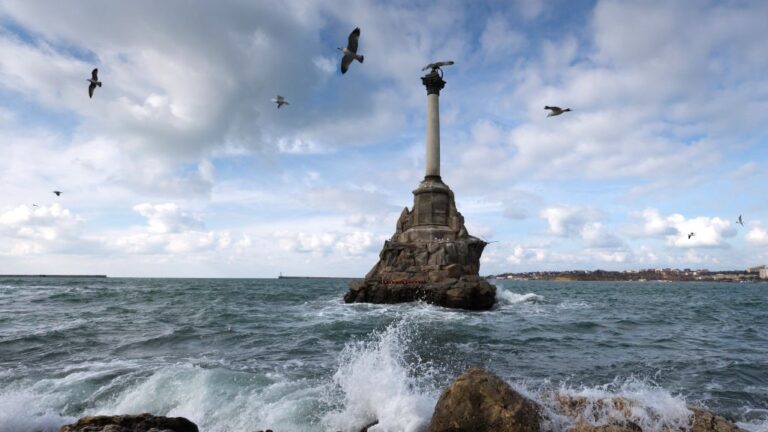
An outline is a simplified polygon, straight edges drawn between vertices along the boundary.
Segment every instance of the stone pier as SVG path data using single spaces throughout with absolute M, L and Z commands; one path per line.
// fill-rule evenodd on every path
M 427 116 L 426 169 L 425 178 L 414 191 L 414 203 L 412 209 L 404 208 L 397 222 L 394 235 L 385 242 L 377 263 L 362 281 L 353 282 L 344 299 L 347 303 L 357 302 L 390 303 L 421 301 L 448 307 L 475 310 L 488 310 L 495 304 L 495 287 L 479 276 L 480 258 L 486 242 L 469 234 L 464 225 L 464 220 L 456 207 L 453 192 L 440 178 L 439 92 L 446 84 L 438 67 L 421 79 L 427 90 Z

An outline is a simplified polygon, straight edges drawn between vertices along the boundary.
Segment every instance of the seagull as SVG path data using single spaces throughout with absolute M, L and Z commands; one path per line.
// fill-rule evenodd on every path
M 341 50 L 344 54 L 344 55 L 341 61 L 341 69 L 342 75 L 346 73 L 352 61 L 356 59 L 362 64 L 364 60 L 364 56 L 357 54 L 358 45 L 358 41 L 360 36 L 360 30 L 357 26 L 350 34 L 348 39 L 348 43 L 347 47 L 337 49 Z
M 544 109 L 552 111 L 546 116 L 548 117 L 557 116 L 563 114 L 564 112 L 568 112 L 572 110 L 569 108 L 563 109 L 559 107 L 555 106 L 545 106 Z
M 92 78 L 86 81 L 90 82 L 89 89 L 89 97 L 92 98 L 96 86 L 101 87 L 102 83 L 98 80 L 98 68 L 94 68 L 92 72 Z
M 60 191 L 56 190 L 52 192 L 57 196 L 59 196 L 63 193 Z
M 35 207 L 40 207 L 38 205 L 33 203 L 32 206 Z
M 283 96 L 279 95 L 276 96 L 276 97 L 272 99 L 272 102 L 274 102 L 277 104 L 277 108 L 279 109 L 284 105 L 290 105 L 285 99 Z
M 440 61 L 442 62 L 437 62 L 429 64 L 423 68 L 422 67 L 422 71 L 425 71 L 429 69 L 437 69 L 442 67 L 443 66 L 453 65 L 455 61 Z
M 690 232 L 688 235 L 688 239 L 692 239 L 690 238 L 696 235 L 695 234 L 694 232 Z
M 742 218 L 742 215 L 739 215 L 736 223 L 741 225 L 742 227 L 744 226 Z

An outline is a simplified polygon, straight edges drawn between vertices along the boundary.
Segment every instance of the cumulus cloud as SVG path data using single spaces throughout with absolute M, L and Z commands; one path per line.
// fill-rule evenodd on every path
M 714 217 L 681 215 L 716 213 L 715 204 L 690 206 L 705 194 L 709 203 L 723 202 L 724 181 L 745 191 L 766 183 L 762 168 L 768 108 L 764 71 L 768 66 L 768 44 L 762 36 L 768 5 L 760 2 L 722 3 L 599 0 L 566 17 L 550 13 L 542 0 L 517 0 L 489 11 L 456 1 L 436 8 L 424 3 L 361 1 L 338 6 L 336 1 L 276 3 L 228 1 L 180 5 L 175 2 L 91 3 L 81 0 L 54 11 L 44 3 L 10 0 L 0 3 L 0 143 L 0 176 L 7 212 L 34 199 L 50 211 L 49 190 L 61 189 L 72 221 L 61 215 L 44 223 L 33 218 L 2 227 L 3 253 L 36 254 L 86 250 L 124 254 L 226 257 L 259 249 L 295 264 L 329 262 L 334 254 L 366 258 L 391 231 L 401 208 L 411 203 L 410 190 L 423 175 L 424 91 L 418 79 L 423 64 L 450 58 L 457 64 L 446 70 L 448 85 L 440 97 L 444 180 L 453 187 L 470 227 L 520 241 L 512 246 L 495 245 L 496 255 L 483 262 L 538 266 L 652 262 L 735 262 L 736 250 L 716 251 L 734 237 L 732 223 Z M 361 50 L 367 61 L 342 77 L 338 71 L 338 47 L 354 26 L 362 27 Z M 625 244 L 603 212 L 589 207 L 599 203 L 619 219 L 647 206 L 664 206 L 674 200 L 678 216 L 650 209 L 640 212 Z M 85 77 L 98 65 L 105 86 L 88 100 Z M 764 218 L 765 210 L 745 194 L 738 203 L 753 222 Z M 765 242 L 756 221 L 744 238 L 747 254 Z M 572 114 L 546 119 L 544 104 L 572 106 Z M 293 105 L 277 111 L 269 99 L 279 92 Z M 536 214 L 546 220 L 547 232 L 538 231 Z M 552 245 L 536 243 L 547 236 L 559 237 Z M 124 203 L 143 203 L 131 213 Z M 146 223 L 129 226 L 138 214 Z
M 763 246 L 768 245 L 768 230 L 762 227 L 754 227 L 747 233 L 746 238 L 747 241 L 754 244 Z
M 675 213 L 664 217 L 658 210 L 650 208 L 634 215 L 641 217 L 640 228 L 633 230 L 637 236 L 665 238 L 668 245 L 681 248 L 712 247 L 728 247 L 725 239 L 735 236 L 736 230 L 730 221 L 717 217 L 711 217 L 701 216 L 687 219 L 683 214 Z M 694 237 L 688 238 L 689 233 L 694 233 Z
M 549 207 L 544 209 L 540 212 L 540 216 L 547 221 L 549 233 L 558 236 L 567 237 L 579 234 L 588 222 L 594 221 L 600 218 L 602 213 L 597 210 L 586 208 L 558 206 L 560 207 Z M 589 228 L 594 231 L 595 227 Z
M 521 48 L 525 42 L 525 35 L 512 29 L 509 19 L 501 15 L 495 15 L 488 18 L 485 28 L 480 37 L 481 48 L 484 54 L 488 58 L 497 57 L 497 61 L 503 59 Z
M 278 245 L 281 249 L 288 252 L 309 253 L 318 256 L 326 256 L 332 254 L 337 254 L 343 256 L 358 256 L 367 253 L 373 252 L 383 244 L 383 239 L 376 239 L 373 233 L 364 231 L 342 232 L 335 231 L 310 233 L 300 232 L 283 232 L 274 232 L 273 236 L 277 239 Z
M 34 207 L 30 206 L 19 206 L 0 213 L 0 254 L 18 256 L 48 253 L 59 253 L 76 252 L 77 246 L 84 246 L 85 241 L 81 240 L 83 219 L 57 203 L 49 206 Z
M 203 230 L 203 223 L 201 219 L 182 211 L 177 204 L 173 203 L 154 204 L 148 203 L 142 203 L 133 207 L 132 209 L 147 219 L 148 226 L 147 231 L 150 233 L 177 233 L 192 230 Z
M 252 243 L 251 238 L 244 234 L 236 237 L 230 231 L 212 231 L 206 230 L 202 219 L 183 210 L 175 203 L 162 203 L 158 204 L 140 203 L 132 209 L 146 219 L 146 225 L 132 228 L 129 233 L 117 233 L 105 240 L 106 246 L 111 252 L 119 254 L 180 255 L 178 256 L 201 254 L 216 252 L 227 252 L 240 256 Z
M 532 261 L 537 262 L 544 262 L 547 258 L 547 253 L 545 249 L 540 247 L 530 247 L 519 245 L 513 247 L 510 254 L 506 258 L 507 262 L 514 265 Z

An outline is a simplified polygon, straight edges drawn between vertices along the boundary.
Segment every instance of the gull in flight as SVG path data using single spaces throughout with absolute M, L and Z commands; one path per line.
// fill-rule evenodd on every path
M 562 108 L 555 106 L 545 106 L 544 109 L 552 111 L 546 116 L 548 117 L 557 116 L 563 114 L 564 112 L 568 112 L 572 110 L 569 108 L 562 109 Z
M 38 205 L 33 203 L 32 206 L 35 207 L 40 207 Z
M 742 218 L 742 215 L 739 215 L 736 223 L 741 225 L 742 227 L 744 226 Z
M 59 196 L 63 193 L 60 191 L 56 190 L 52 192 L 57 196 Z
M 345 74 L 353 60 L 357 60 L 362 64 L 365 56 L 357 54 L 358 44 L 360 33 L 359 27 L 356 27 L 349 35 L 347 47 L 339 48 L 344 54 L 341 61 L 341 70 L 342 74 Z
M 92 98 L 94 91 L 97 86 L 101 88 L 102 84 L 98 79 L 98 68 L 94 68 L 92 72 L 92 78 L 86 81 L 90 82 L 89 89 L 89 98 Z
M 272 99 L 272 102 L 274 102 L 277 104 L 277 108 L 279 109 L 284 105 L 290 105 L 285 99 L 283 96 L 279 95 L 276 96 L 276 97 Z
M 690 238 L 696 235 L 695 234 L 694 232 L 690 232 L 688 235 L 688 239 L 692 239 Z
M 440 61 L 442 62 L 437 62 L 429 64 L 423 68 L 422 67 L 422 71 L 425 71 L 429 69 L 436 69 L 440 68 L 444 66 L 453 65 L 455 61 Z

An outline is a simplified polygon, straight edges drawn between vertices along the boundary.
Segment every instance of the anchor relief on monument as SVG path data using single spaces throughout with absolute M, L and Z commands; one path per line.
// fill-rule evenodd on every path
M 346 302 L 396 303 L 414 301 L 422 301 L 448 307 L 478 310 L 490 309 L 495 302 L 495 287 L 479 276 L 480 258 L 487 242 L 469 234 L 464 225 L 464 218 L 457 210 L 453 191 L 442 181 L 440 170 L 439 94 L 445 85 L 441 68 L 454 62 L 436 62 L 424 68 L 432 70 L 421 79 L 427 90 L 426 170 L 424 178 L 414 192 L 414 203 L 412 209 L 404 208 L 397 221 L 394 235 L 386 241 L 379 255 L 379 260 L 362 281 L 353 282 L 348 293 L 343 297 Z

